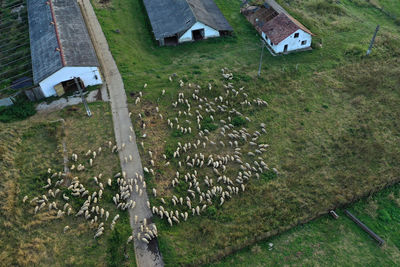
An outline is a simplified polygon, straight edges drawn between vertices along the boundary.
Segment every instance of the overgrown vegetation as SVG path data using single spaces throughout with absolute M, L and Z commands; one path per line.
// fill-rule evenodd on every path
M 17 97 L 17 99 L 12 106 L 4 106 L 0 107 L 0 122 L 6 123 L 13 122 L 26 119 L 27 118 L 35 114 L 36 113 L 35 104 L 24 98 L 20 97 Z
M 270 166 L 277 166 L 280 173 L 277 177 L 268 177 L 256 183 L 250 183 L 245 193 L 227 203 L 209 216 L 189 218 L 189 222 L 171 228 L 158 220 L 160 247 L 167 265 L 174 266 L 187 264 L 196 265 L 214 260 L 260 240 L 280 233 L 300 223 L 304 223 L 335 207 L 347 204 L 398 180 L 400 152 L 399 128 L 396 124 L 396 118 L 400 115 L 399 104 L 400 98 L 396 89 L 400 72 L 399 56 L 400 52 L 399 30 L 395 20 L 365 1 L 362 8 L 354 1 L 328 2 L 329 14 L 318 12 L 320 1 L 313 0 L 301 1 L 297 0 L 279 1 L 294 17 L 298 19 L 314 33 L 313 51 L 278 57 L 264 55 L 262 75 L 257 79 L 258 60 L 260 51 L 259 37 L 254 29 L 238 12 L 240 3 L 232 0 L 216 2 L 234 29 L 235 36 L 180 45 L 176 47 L 157 47 L 151 34 L 151 29 L 141 1 L 116 0 L 106 7 L 97 5 L 96 11 L 122 75 L 134 116 L 144 111 L 133 105 L 138 91 L 143 91 L 145 108 L 149 113 L 143 116 L 147 126 L 145 145 L 144 151 L 155 147 L 161 151 L 165 151 L 165 144 L 176 143 L 175 137 L 168 134 L 167 126 L 152 113 L 155 106 L 159 106 L 161 112 L 173 115 L 175 111 L 168 109 L 181 89 L 176 83 L 167 81 L 169 76 L 176 72 L 176 79 L 201 85 L 204 89 L 209 82 L 222 94 L 224 87 L 218 76 L 222 67 L 227 67 L 238 77 L 237 86 L 244 86 L 251 96 L 264 98 L 269 104 L 268 109 L 249 114 L 252 123 L 247 126 L 252 129 L 261 122 L 267 124 L 267 136 L 260 140 L 270 145 L 265 160 Z M 364 55 L 377 23 L 382 26 L 370 58 Z M 158 187 L 161 194 L 169 194 L 172 189 L 163 179 L 150 181 Z M 173 177 L 174 173 L 163 171 L 162 177 Z M 160 98 L 161 89 L 166 89 L 165 97 Z M 144 161 L 148 161 L 147 154 L 142 154 Z M 144 82 L 149 85 L 143 90 Z
M 110 211 L 109 223 L 105 223 L 104 236 L 98 239 L 93 239 L 94 229 L 83 217 L 68 216 L 57 218 L 53 211 L 49 211 L 47 207 L 34 215 L 35 204 L 28 203 L 34 196 L 47 194 L 47 190 L 42 187 L 47 183 L 48 173 L 46 169 L 50 168 L 56 171 L 63 171 L 63 141 L 65 141 L 69 157 L 73 153 L 79 154 L 79 163 L 82 159 L 87 167 L 86 172 L 73 173 L 87 189 L 92 190 L 97 187 L 93 178 L 103 172 L 104 182 L 120 170 L 118 156 L 105 151 L 97 156 L 92 168 L 88 168 L 87 160 L 84 156 L 87 150 L 104 146 L 106 141 L 113 140 L 113 131 L 109 104 L 105 103 L 94 103 L 90 105 L 93 116 L 88 119 L 82 106 L 75 106 L 47 115 L 36 115 L 25 121 L 7 124 L 0 124 L 0 245 L 1 249 L 0 258 L 4 266 L 31 266 L 35 265 L 52 266 L 63 266 L 67 265 L 82 266 L 135 266 L 133 244 L 126 244 L 126 240 L 131 233 L 128 214 L 124 212 L 119 212 L 120 218 L 115 227 L 116 232 L 111 231 L 109 224 L 116 213 L 115 206 L 112 202 L 112 196 L 115 192 L 116 187 L 104 190 L 101 206 Z M 71 197 L 70 202 L 75 214 L 82 203 L 79 198 L 72 198 L 67 189 L 58 194 L 64 193 Z M 70 226 L 70 230 L 63 234 L 63 230 L 66 225 Z M 24 195 L 28 195 L 28 201 L 22 204 Z M 62 209 L 63 202 L 56 199 L 58 205 Z M 65 127 L 58 119 L 62 117 L 65 121 Z

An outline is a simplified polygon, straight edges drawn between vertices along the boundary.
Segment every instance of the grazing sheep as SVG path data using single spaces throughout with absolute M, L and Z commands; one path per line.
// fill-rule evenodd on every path
M 109 212 L 107 211 L 106 210 L 105 217 L 105 221 L 107 221 L 109 216 Z
M 94 236 L 94 240 L 95 239 L 99 237 L 103 234 L 103 231 L 101 231 L 97 232 Z

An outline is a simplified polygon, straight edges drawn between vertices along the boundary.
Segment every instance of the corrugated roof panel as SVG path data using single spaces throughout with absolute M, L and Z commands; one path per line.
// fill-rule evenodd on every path
M 29 26 L 30 44 L 32 63 L 33 78 L 35 85 L 58 70 L 62 68 L 62 64 L 60 52 L 56 51 L 58 47 L 57 38 L 53 24 L 51 24 L 52 18 L 50 7 L 46 3 L 46 1 L 34 0 L 28 0 L 27 2 Z
M 33 77 L 35 85 L 63 67 L 63 62 L 61 57 L 61 53 L 65 62 L 65 66 L 88 66 L 90 67 L 99 66 L 96 54 L 85 24 L 80 8 L 75 0 L 51 0 L 51 5 L 47 4 L 45 0 L 27 0 L 31 51 Z M 53 22 L 52 11 L 54 14 L 55 21 Z M 57 36 L 55 24 L 57 28 L 58 36 Z M 57 48 L 62 50 L 57 52 Z
M 157 40 L 176 35 L 179 36 L 185 32 L 193 25 L 197 22 L 201 22 L 217 30 L 226 31 L 233 31 L 233 30 L 213 0 L 144 0 L 144 4 L 150 20 L 155 38 Z
M 80 8 L 75 0 L 52 0 L 54 12 L 56 19 L 56 23 L 63 52 L 66 66 L 99 66 L 98 60 L 84 21 Z

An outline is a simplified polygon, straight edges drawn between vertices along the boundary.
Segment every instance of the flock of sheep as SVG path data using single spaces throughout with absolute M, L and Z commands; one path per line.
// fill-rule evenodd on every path
M 261 136 L 267 132 L 265 123 L 260 123 L 255 129 L 251 130 L 243 126 L 251 123 L 251 119 L 245 115 L 249 112 L 267 106 L 267 102 L 259 98 L 250 99 L 244 88 L 235 88 L 233 81 L 233 75 L 225 67 L 222 71 L 223 88 L 216 89 L 209 83 L 205 88 L 198 85 L 179 81 L 180 91 L 176 99 L 172 102 L 170 111 L 166 114 L 161 114 L 159 107 L 155 107 L 153 115 L 164 121 L 171 131 L 180 132 L 179 136 L 184 140 L 188 140 L 188 134 L 193 140 L 189 142 L 178 141 L 172 152 L 156 155 L 153 149 L 148 150 L 142 141 L 142 147 L 148 160 L 145 164 L 144 172 L 154 176 L 158 169 L 162 173 L 175 173 L 166 187 L 162 188 L 164 192 L 176 189 L 179 185 L 179 192 L 170 196 L 165 196 L 158 193 L 156 187 L 150 190 L 154 197 L 151 208 L 152 213 L 167 221 L 171 226 L 187 220 L 189 216 L 198 216 L 210 206 L 221 206 L 228 200 L 246 189 L 246 184 L 253 178 L 260 179 L 260 174 L 268 170 L 278 173 L 276 168 L 270 168 L 264 161 L 262 156 L 268 149 L 269 145 L 259 141 Z M 139 112 L 138 118 L 140 126 L 146 137 L 146 124 L 143 116 Z M 140 105 L 142 92 L 136 99 L 135 104 Z M 165 96 L 165 90 L 161 91 L 161 97 Z M 157 176 L 156 181 L 164 178 Z M 183 187 L 186 193 L 181 194 Z M 210 129 L 210 124 L 215 125 Z M 168 80 L 173 81 L 172 76 Z M 164 171 L 170 168 L 170 172 Z
M 81 218 L 87 221 L 94 230 L 94 239 L 98 238 L 104 234 L 105 228 L 105 223 L 109 223 L 110 229 L 113 230 L 120 216 L 118 210 L 124 211 L 128 209 L 134 209 L 136 204 L 131 198 L 132 191 L 140 195 L 147 186 L 142 176 L 137 174 L 135 178 L 128 178 L 125 172 L 115 174 L 113 178 L 104 178 L 102 173 L 90 179 L 89 183 L 95 186 L 95 190 L 89 190 L 85 184 L 80 181 L 78 176 L 72 177 L 78 175 L 92 167 L 95 160 L 102 152 L 115 153 L 124 148 L 124 144 L 119 148 L 109 140 L 104 147 L 100 147 L 94 151 L 90 150 L 80 156 L 72 152 L 71 158 L 70 173 L 56 172 L 49 168 L 47 172 L 48 177 L 47 182 L 43 187 L 46 193 L 35 197 L 29 200 L 27 195 L 23 197 L 23 203 L 29 203 L 33 208 L 33 213 L 36 214 L 42 211 L 47 210 L 53 214 L 57 218 L 61 218 L 65 216 L 72 216 L 76 218 Z M 158 234 L 155 225 L 149 227 L 144 219 L 136 236 L 140 240 L 147 243 Z M 106 189 L 114 192 L 113 186 L 116 184 L 120 190 L 111 198 L 116 208 L 112 211 L 107 210 L 101 205 L 103 202 L 103 195 Z M 79 209 L 74 209 L 72 204 L 73 198 L 85 200 Z M 126 242 L 129 243 L 135 238 L 133 232 Z M 68 224 L 64 228 L 64 233 L 68 232 L 71 228 Z M 109 220 L 110 213 L 115 213 L 115 216 Z M 135 223 L 139 222 L 137 216 L 135 216 Z
M 251 131 L 244 126 L 252 121 L 246 116 L 247 112 L 266 106 L 267 102 L 259 98 L 250 99 L 244 88 L 235 88 L 233 81 L 233 74 L 222 68 L 223 88 L 217 90 L 209 83 L 206 88 L 180 80 L 179 85 L 182 91 L 171 104 L 174 114 L 161 114 L 159 108 L 154 108 L 157 115 L 173 131 L 179 131 L 182 138 L 193 137 L 191 142 L 178 142 L 171 153 L 156 155 L 152 150 L 148 150 L 148 165 L 143 168 L 144 173 L 155 176 L 155 168 L 162 169 L 170 168 L 175 174 L 171 179 L 166 189 L 173 189 L 178 186 L 185 188 L 185 194 L 174 194 L 170 197 L 158 195 L 156 187 L 149 190 L 155 198 L 152 205 L 147 200 L 147 206 L 154 214 L 167 221 L 170 226 L 187 220 L 189 216 L 198 216 L 210 206 L 221 206 L 228 200 L 246 189 L 246 184 L 253 178 L 260 179 L 260 174 L 270 169 L 263 159 L 262 154 L 268 150 L 268 144 L 259 142 L 260 136 L 266 133 L 266 126 L 263 122 Z M 136 204 L 132 197 L 133 193 L 140 197 L 147 188 L 144 177 L 136 173 L 135 177 L 128 177 L 125 172 L 115 174 L 114 177 L 105 178 L 101 173 L 91 179 L 96 189 L 90 190 L 75 176 L 91 167 L 100 153 L 116 153 L 126 148 L 124 143 L 120 148 L 109 141 L 102 147 L 88 151 L 80 156 L 72 152 L 71 158 L 70 175 L 48 169 L 47 185 L 43 186 L 47 193 L 33 198 L 29 201 L 35 214 L 47 208 L 58 218 L 65 216 L 73 216 L 87 221 L 94 230 L 94 239 L 99 238 L 105 232 L 105 223 L 109 223 L 112 231 L 119 218 L 118 212 L 136 208 Z M 146 218 L 142 219 L 135 215 L 134 220 L 135 225 L 141 219 L 140 230 L 128 237 L 127 244 L 135 239 L 147 243 L 158 235 L 156 226 L 147 222 Z M 104 190 L 112 190 L 113 185 L 118 185 L 118 192 L 111 198 L 115 206 L 115 211 L 109 211 L 102 207 Z M 69 202 L 71 198 L 85 199 L 79 209 L 74 209 Z M 147 127 L 140 112 L 138 121 L 145 137 Z M 124 158 L 125 164 L 133 160 L 132 155 Z M 142 92 L 135 102 L 138 106 L 141 102 Z M 70 226 L 66 225 L 63 232 L 70 231 Z M 116 215 L 109 221 L 110 212 Z M 23 202 L 28 201 L 28 196 L 24 196 Z M 274 167 L 270 170 L 279 173 Z M 165 89 L 160 94 L 165 96 Z M 130 142 L 134 141 L 130 135 Z

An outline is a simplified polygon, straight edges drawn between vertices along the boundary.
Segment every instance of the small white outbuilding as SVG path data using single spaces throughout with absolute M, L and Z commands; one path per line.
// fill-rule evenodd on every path
M 233 30 L 213 0 L 143 0 L 151 24 L 154 36 L 160 46 L 167 45 L 175 45 L 180 43 L 194 41 L 222 36 L 231 34 Z
M 253 6 L 246 4 L 241 10 L 241 12 L 260 34 L 263 39 L 273 53 L 276 54 L 286 53 L 294 51 L 302 51 L 311 49 L 312 38 L 313 34 L 307 28 L 294 18 L 274 0 L 265 0 L 264 4 L 260 6 Z
M 42 97 L 49 97 L 57 94 L 55 87 L 62 87 L 71 82 L 75 78 L 79 78 L 85 87 L 102 83 L 97 57 L 89 35 L 80 9 L 76 0 L 27 0 L 30 42 L 33 78 L 35 84 L 39 86 Z

